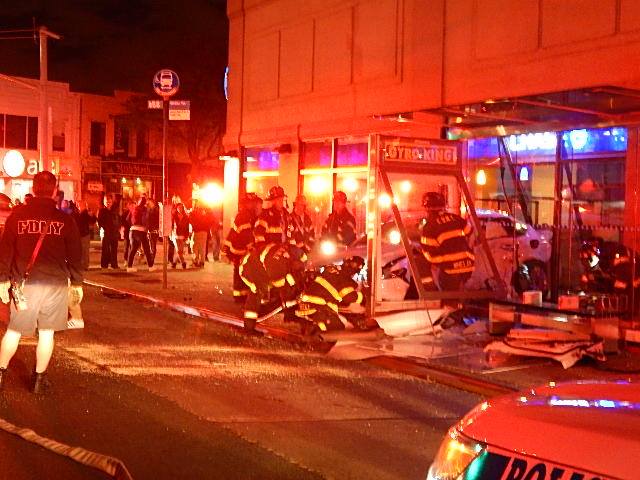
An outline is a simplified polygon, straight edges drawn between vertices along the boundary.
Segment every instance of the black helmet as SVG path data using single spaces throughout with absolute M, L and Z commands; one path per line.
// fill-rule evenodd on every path
M 352 276 L 361 271 L 365 264 L 364 258 L 357 256 L 352 256 L 344 259 L 341 268 L 342 271 L 347 272 L 351 276 Z
M 262 203 L 262 199 L 255 193 L 251 192 L 247 192 L 241 200 L 241 206 L 244 208 L 248 208 L 252 207 L 253 204 L 258 203 Z
M 267 200 L 273 200 L 277 198 L 282 198 L 286 197 L 284 190 L 281 186 L 277 185 L 270 188 L 268 193 Z
M 441 193 L 435 192 L 427 192 L 423 195 L 422 202 L 424 207 L 428 209 L 444 209 L 446 206 L 446 201 L 445 197 Z

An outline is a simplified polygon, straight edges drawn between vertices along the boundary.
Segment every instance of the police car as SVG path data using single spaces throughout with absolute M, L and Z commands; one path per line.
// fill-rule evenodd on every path
M 477 406 L 447 433 L 427 474 L 427 480 L 583 480 L 640 479 L 640 383 L 621 382 L 579 382 L 560 384 L 553 383 L 524 392 L 492 399 Z

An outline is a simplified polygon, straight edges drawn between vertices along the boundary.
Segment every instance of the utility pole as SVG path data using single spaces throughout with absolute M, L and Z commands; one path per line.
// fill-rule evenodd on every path
M 48 69 L 48 37 L 58 40 L 62 37 L 50 31 L 44 26 L 38 28 L 39 35 L 40 53 L 40 99 L 39 118 L 38 139 L 40 154 L 40 162 L 43 169 L 49 169 L 49 141 L 50 121 L 51 121 L 47 95 Z

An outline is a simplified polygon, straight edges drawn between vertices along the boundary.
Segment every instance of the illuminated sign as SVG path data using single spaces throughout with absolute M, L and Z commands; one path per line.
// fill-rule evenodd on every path
M 3 170 L 8 176 L 13 178 L 18 177 L 23 174 L 26 165 L 24 159 L 22 155 L 19 151 L 15 150 L 8 150 L 4 156 L 3 161 Z
M 623 127 L 613 127 L 601 129 L 578 129 L 562 132 L 563 146 L 568 154 L 584 154 L 606 152 L 624 152 L 627 148 L 627 129 Z M 513 153 L 521 155 L 545 155 L 550 156 L 554 155 L 557 147 L 557 132 L 538 132 L 533 133 L 513 135 L 506 137 L 509 150 Z M 498 156 L 497 138 L 469 139 L 469 158 L 494 158 Z
M 390 144 L 384 145 L 385 153 L 385 159 L 393 161 L 415 162 L 436 164 L 455 165 L 457 160 L 457 148 L 453 146 L 435 144 L 429 145 L 403 144 Z

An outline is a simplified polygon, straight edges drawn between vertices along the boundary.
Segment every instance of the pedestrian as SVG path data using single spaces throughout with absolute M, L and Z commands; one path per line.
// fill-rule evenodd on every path
M 103 207 L 99 210 L 98 217 L 98 223 L 103 232 L 101 258 L 101 267 L 104 269 L 110 267 L 114 269 L 119 269 L 117 257 L 118 243 L 120 236 L 121 218 L 119 212 L 119 198 L 115 197 L 109 197 Z
M 233 276 L 233 298 L 236 303 L 245 303 L 249 290 L 240 277 L 239 272 L 239 267 L 241 262 L 244 257 L 254 246 L 254 240 L 253 227 L 260 213 L 262 203 L 262 199 L 252 192 L 247 194 L 240 200 L 239 211 L 235 218 L 222 247 L 222 254 L 234 265 Z
M 315 233 L 313 223 L 310 217 L 306 211 L 307 204 L 306 197 L 302 195 L 298 195 L 294 202 L 293 210 L 290 215 L 292 225 L 293 225 L 292 235 L 293 243 L 306 254 L 308 255 L 315 242 Z
M 304 264 L 299 249 L 287 244 L 263 243 L 245 255 L 241 263 L 239 273 L 244 283 L 249 289 L 243 312 L 245 332 L 250 334 L 255 333 L 256 322 L 265 311 L 273 307 L 287 311 L 297 304 L 296 299 L 299 287 L 302 283 L 302 276 L 304 269 Z M 272 309 L 271 313 L 276 313 Z
M 303 320 L 312 323 L 303 329 L 304 333 L 313 333 L 319 331 L 332 331 L 345 329 L 345 321 L 339 314 L 339 306 L 347 306 L 352 303 L 362 304 L 364 300 L 362 292 L 358 291 L 358 283 L 352 278 L 364 268 L 365 261 L 362 257 L 354 256 L 345 259 L 340 266 L 333 265 L 327 266 L 315 275 L 312 281 L 307 283 L 301 296 L 301 301 L 296 312 L 296 316 Z
M 220 221 L 219 215 L 212 211 L 212 225 L 208 233 L 207 241 L 207 245 L 205 253 L 205 261 L 208 261 L 208 256 L 210 250 L 212 254 L 212 261 L 220 261 L 221 245 L 221 235 L 222 225 Z
M 187 267 L 184 255 L 185 246 L 190 234 L 190 224 L 189 217 L 185 209 L 184 204 L 178 203 L 175 211 L 173 215 L 173 225 L 175 233 L 176 246 L 176 250 L 175 254 L 180 262 L 184 270 Z M 173 268 L 176 268 L 176 264 L 177 262 L 175 256 L 171 260 Z
M 329 238 L 335 241 L 338 245 L 347 246 L 351 244 L 356 239 L 355 222 L 355 218 L 346 208 L 348 201 L 346 194 L 341 191 L 336 191 L 333 197 L 333 208 L 331 213 L 323 225 L 321 237 L 325 238 Z
M 127 272 L 134 272 L 138 269 L 133 266 L 134 260 L 141 245 L 145 256 L 149 270 L 154 271 L 154 262 L 149 243 L 148 232 L 148 215 L 146 206 L 147 200 L 143 195 L 139 200 L 137 205 L 132 209 L 130 217 L 131 221 L 130 233 L 130 248 L 127 266 Z
M 269 193 L 266 200 L 270 206 L 262 210 L 255 224 L 254 231 L 255 242 L 256 246 L 261 244 L 270 243 L 282 244 L 283 243 L 289 243 L 290 237 L 289 227 L 291 224 L 288 213 L 284 206 L 286 194 L 281 186 L 275 186 L 270 188 Z
M 86 201 L 81 202 L 82 208 L 76 218 L 78 228 L 80 236 L 82 252 L 81 261 L 83 270 L 88 270 L 90 261 L 90 242 L 93 226 L 97 223 L 97 218 L 93 213 Z
M 121 214 L 121 223 L 123 231 L 124 249 L 124 261 L 125 265 L 128 265 L 128 260 L 129 258 L 131 245 L 130 234 L 132 216 L 132 212 L 136 205 L 131 200 L 127 200 Z
M 446 199 L 440 192 L 426 192 L 423 196 L 423 204 L 427 212 L 426 222 L 423 226 L 420 241 L 423 254 L 428 264 L 427 271 L 422 273 L 422 282 L 427 290 L 460 291 L 475 269 L 475 258 L 469 240 L 472 230 L 471 226 L 461 216 L 446 211 Z
M 160 217 L 159 212 L 160 212 L 158 204 L 154 199 L 147 199 L 148 234 L 150 250 L 152 259 L 155 261 L 157 250 L 157 243 L 159 238 L 160 224 L 159 226 Z
M 38 330 L 38 343 L 36 349 L 36 363 L 30 389 L 35 393 L 42 393 L 48 384 L 45 374 L 53 353 L 54 343 L 54 332 L 67 329 L 69 290 L 70 281 L 74 301 L 81 302 L 83 294 L 80 238 L 77 225 L 70 216 L 56 209 L 56 204 L 53 198 L 56 191 L 57 179 L 51 172 L 43 171 L 33 177 L 33 189 L 35 196 L 28 205 L 14 211 L 7 220 L 6 228 L 0 242 L 0 299 L 4 304 L 12 300 L 9 325 L 0 345 L 0 387 L 4 384 L 8 366 L 17 349 L 22 335 L 34 335 Z
M 193 250 L 194 254 L 193 259 L 193 266 L 197 268 L 203 267 L 205 262 L 207 237 L 213 223 L 213 218 L 211 213 L 206 207 L 196 204 L 189 218 L 193 231 Z

